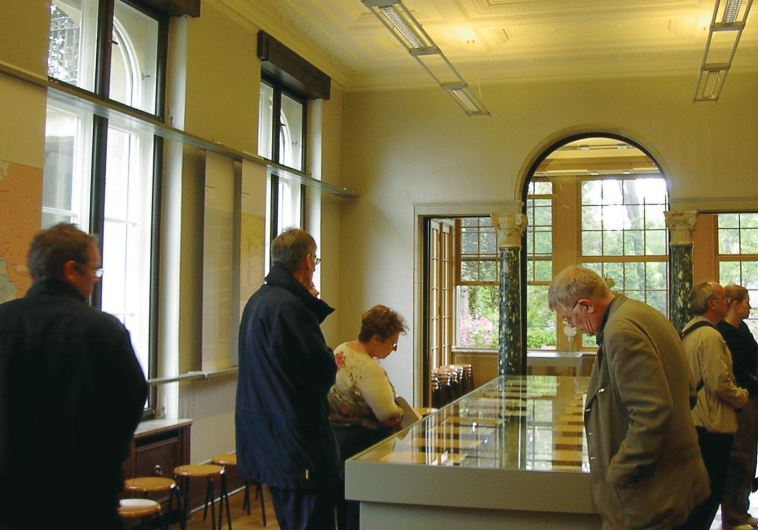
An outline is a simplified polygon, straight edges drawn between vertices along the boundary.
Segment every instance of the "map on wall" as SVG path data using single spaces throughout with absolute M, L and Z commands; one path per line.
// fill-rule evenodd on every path
M 40 229 L 41 215 L 42 169 L 0 160 L 0 303 L 23 296 L 31 285 L 31 281 L 26 264 L 26 260 L 29 243 L 34 234 Z

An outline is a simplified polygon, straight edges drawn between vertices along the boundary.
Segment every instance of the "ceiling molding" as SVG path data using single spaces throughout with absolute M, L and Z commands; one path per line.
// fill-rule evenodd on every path
M 558 2 L 535 2 L 531 0 L 404 0 L 405 4 L 418 19 L 451 62 L 472 85 L 509 82 L 576 79 L 596 79 L 691 74 L 695 83 L 713 7 L 712 0 L 564 0 Z M 359 0 L 220 0 L 252 24 L 266 31 L 330 76 L 337 85 L 348 91 L 431 87 L 428 76 Z M 746 27 L 733 63 L 733 71 L 758 71 L 758 26 L 753 12 Z

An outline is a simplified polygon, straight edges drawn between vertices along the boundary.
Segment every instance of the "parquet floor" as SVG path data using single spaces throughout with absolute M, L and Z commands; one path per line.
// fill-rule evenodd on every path
M 242 490 L 230 496 L 230 509 L 232 517 L 232 524 L 233 530 L 255 530 L 259 529 L 274 530 L 279 529 L 276 519 L 274 509 L 268 489 L 264 486 L 263 491 L 267 522 L 267 527 L 262 526 L 261 512 L 259 500 L 255 499 L 255 489 L 253 486 L 250 491 L 251 503 L 251 512 L 248 516 L 242 508 L 243 496 Z M 187 525 L 187 530 L 210 530 L 211 526 L 210 520 L 202 520 L 203 511 L 199 510 L 193 514 Z M 226 517 L 226 513 L 224 513 L 223 527 L 222 530 L 227 530 Z M 178 525 L 172 523 L 171 528 L 178 528 Z

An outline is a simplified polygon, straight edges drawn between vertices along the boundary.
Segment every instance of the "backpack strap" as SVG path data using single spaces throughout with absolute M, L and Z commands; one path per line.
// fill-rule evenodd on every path
M 685 330 L 681 334 L 682 340 L 686 336 L 692 332 L 697 329 L 705 326 L 709 326 L 716 330 L 717 328 L 710 321 L 706 320 L 702 320 L 697 322 Z
M 681 338 L 683 339 L 692 332 L 701 327 L 708 326 L 716 330 L 718 329 L 710 321 L 706 320 L 702 320 L 695 323 L 681 333 Z M 696 394 L 703 388 L 704 384 L 702 378 L 695 388 Z

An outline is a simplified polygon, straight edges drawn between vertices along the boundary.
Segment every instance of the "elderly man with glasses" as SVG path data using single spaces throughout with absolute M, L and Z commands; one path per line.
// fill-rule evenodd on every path
M 241 320 L 239 339 L 239 374 L 236 402 L 236 431 L 238 464 L 242 476 L 251 481 L 268 484 L 280 529 L 334 529 L 337 496 L 341 475 L 341 463 L 336 438 L 329 422 L 327 394 L 334 383 L 337 371 L 333 351 L 327 346 L 319 325 L 334 310 L 319 298 L 312 280 L 319 261 L 313 237 L 304 230 L 292 228 L 284 231 L 271 244 L 272 266 L 265 283 L 248 301 Z
M 690 389 L 687 367 L 678 333 L 667 319 L 655 309 L 641 302 L 611 292 L 602 278 L 594 271 L 573 265 L 556 274 L 549 288 L 549 304 L 559 317 L 579 331 L 597 337 L 598 350 L 587 392 L 584 419 L 589 454 L 593 499 L 603 521 L 603 529 L 650 529 L 697 528 L 697 522 L 688 519 L 696 506 L 709 495 L 708 477 L 701 457 L 689 407 Z

